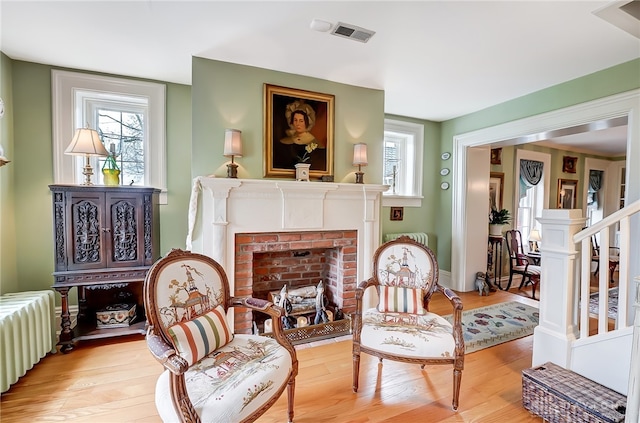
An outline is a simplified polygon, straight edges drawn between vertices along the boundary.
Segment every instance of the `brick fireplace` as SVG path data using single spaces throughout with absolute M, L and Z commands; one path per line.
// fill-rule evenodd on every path
M 235 235 L 235 295 L 242 296 L 246 295 L 269 300 L 269 292 L 279 291 L 285 284 L 289 290 L 306 286 L 316 286 L 321 279 L 324 284 L 326 294 L 330 302 L 339 308 L 347 315 L 355 311 L 355 296 L 357 264 L 357 230 L 336 230 L 334 231 L 316 231 L 265 233 L 239 233 Z M 254 317 L 251 312 L 235 311 L 235 327 L 238 332 L 250 330 Z
M 208 255 L 221 264 L 227 273 L 233 296 L 251 295 L 262 299 L 273 286 L 279 291 L 283 283 L 316 285 L 322 277 L 329 298 L 347 314 L 355 310 L 355 288 L 358 282 L 371 276 L 373 255 L 380 242 L 380 219 L 381 195 L 388 187 L 381 185 L 276 180 L 199 177 L 194 180 L 190 207 L 187 249 Z M 239 333 L 251 333 L 251 318 L 236 308 L 234 317 L 235 331 Z M 375 305 L 375 300 L 365 295 L 365 306 Z

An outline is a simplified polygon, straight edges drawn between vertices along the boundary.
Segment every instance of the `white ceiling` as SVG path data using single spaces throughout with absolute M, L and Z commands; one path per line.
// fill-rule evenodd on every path
M 385 90 L 385 113 L 437 121 L 451 119 L 640 57 L 640 39 L 593 14 L 610 3 L 606 1 L 383 1 L 194 1 L 41 1 L 0 1 L 0 49 L 13 59 L 86 70 L 185 84 L 191 84 L 191 57 L 195 56 L 314 77 L 352 85 Z M 309 29 L 313 18 L 333 23 L 342 22 L 376 31 L 367 44 Z M 607 144 L 616 144 L 610 139 L 619 135 L 607 134 Z

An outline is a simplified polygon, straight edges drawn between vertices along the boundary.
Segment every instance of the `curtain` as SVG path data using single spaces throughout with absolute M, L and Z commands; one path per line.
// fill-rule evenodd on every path
M 590 170 L 589 176 L 588 199 L 588 205 L 594 204 L 598 209 L 598 193 L 602 187 L 603 171 L 595 170 Z
M 525 198 L 527 189 L 537 185 L 541 180 L 543 173 L 543 162 L 533 160 L 521 159 L 520 162 L 520 199 Z

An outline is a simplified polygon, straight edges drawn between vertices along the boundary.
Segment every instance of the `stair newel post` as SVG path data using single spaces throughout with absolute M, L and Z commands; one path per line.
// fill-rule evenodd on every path
M 631 367 L 629 377 L 629 385 L 627 395 L 627 399 L 625 421 L 632 423 L 636 422 L 640 423 L 640 277 L 635 277 L 636 293 L 634 306 L 635 310 L 631 359 Z
M 576 306 L 577 293 L 579 289 L 576 264 L 579 253 L 572 237 L 581 230 L 585 223 L 581 209 L 545 209 L 538 221 L 542 224 L 541 265 L 540 304 L 540 321 L 534 332 L 532 365 L 537 366 L 550 361 L 565 368 L 569 368 L 572 342 L 578 338 L 578 330 Z

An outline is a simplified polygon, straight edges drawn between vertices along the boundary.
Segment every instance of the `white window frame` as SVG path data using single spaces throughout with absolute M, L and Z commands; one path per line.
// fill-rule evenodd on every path
M 407 185 L 397 191 L 410 193 L 402 195 L 394 194 L 391 189 L 383 193 L 382 202 L 383 206 L 391 206 L 422 207 L 423 158 L 424 140 L 424 126 L 420 124 L 398 120 L 389 119 L 385 119 L 384 124 L 384 131 L 394 132 L 402 134 L 409 135 L 407 143 L 402 150 L 404 162 L 408 164 L 404 170 L 404 176 L 399 180 Z M 384 183 L 384 174 L 382 177 L 382 183 Z
M 146 104 L 148 120 L 145 135 L 145 185 L 161 189 L 160 204 L 167 204 L 166 165 L 166 126 L 165 122 L 166 98 L 166 86 L 162 84 L 58 70 L 52 70 L 53 134 L 53 152 L 54 184 L 78 184 L 84 179 L 76 164 L 77 157 L 64 154 L 76 128 L 85 126 L 87 118 L 83 106 L 106 101 L 128 103 Z M 98 165 L 95 159 L 94 168 Z
M 543 171 L 542 180 L 536 190 L 538 190 L 535 207 L 532 211 L 530 222 L 527 222 L 529 230 L 536 228 L 541 229 L 538 220 L 541 216 L 542 209 L 549 208 L 550 200 L 550 189 L 551 155 L 547 153 L 538 152 L 522 149 L 516 149 L 516 159 L 514 163 L 513 203 L 513 217 L 516 221 L 512 222 L 513 227 L 517 229 L 522 226 L 517 220 L 518 216 L 519 205 L 520 199 L 519 195 L 520 189 L 520 161 L 525 159 L 538 161 L 543 163 Z M 524 243 L 528 245 L 528 234 L 522 233 Z M 540 190 L 544 189 L 542 198 L 540 198 Z M 524 238 L 526 234 L 527 239 Z

